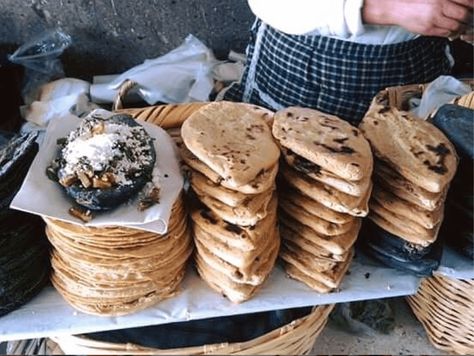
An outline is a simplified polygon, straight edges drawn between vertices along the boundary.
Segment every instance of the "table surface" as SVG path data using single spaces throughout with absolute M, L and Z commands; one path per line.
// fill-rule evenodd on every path
M 209 288 L 199 277 L 194 270 L 190 268 L 177 296 L 159 303 L 142 311 L 129 315 L 117 317 L 105 317 L 89 315 L 76 310 L 65 301 L 52 286 L 48 286 L 34 299 L 19 309 L 0 318 L 0 341 L 86 333 L 183 321 L 280 309 L 336 303 L 411 295 L 416 293 L 421 278 L 380 265 L 358 252 L 338 291 L 327 294 L 319 294 L 299 282 L 287 277 L 281 266 L 277 266 L 257 294 L 250 300 L 241 304 L 234 304 Z M 474 278 L 474 261 L 459 255 L 450 248 L 445 248 L 440 268 L 435 273 L 455 278 Z
M 474 279 L 474 260 L 470 259 L 459 254 L 449 247 L 445 247 L 442 258 L 440 266 L 435 273 L 448 277 L 460 279 Z
M 339 291 L 328 294 L 319 294 L 299 282 L 288 278 L 280 266 L 276 267 L 266 282 L 255 296 L 250 300 L 241 304 L 234 304 L 209 288 L 198 276 L 193 269 L 189 270 L 181 288 L 181 292 L 175 297 L 161 302 L 142 311 L 121 317 L 104 317 L 89 315 L 75 310 L 50 286 L 45 288 L 37 297 L 19 309 L 0 318 L 0 341 L 86 333 L 175 322 L 288 308 L 401 296 L 415 294 L 419 283 L 419 278 L 382 266 L 358 253 L 342 283 Z

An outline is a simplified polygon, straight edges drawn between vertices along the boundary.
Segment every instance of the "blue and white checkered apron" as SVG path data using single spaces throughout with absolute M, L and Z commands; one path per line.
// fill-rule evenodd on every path
M 240 83 L 234 83 L 223 96 L 225 100 L 250 102 L 276 110 L 290 106 L 311 107 L 337 116 L 357 125 L 364 115 L 373 97 L 381 90 L 390 86 L 429 82 L 439 76 L 450 72 L 451 65 L 447 55 L 447 40 L 433 37 L 422 37 L 409 41 L 387 45 L 368 45 L 319 36 L 287 35 L 257 20 L 252 28 L 250 43 L 247 49 L 247 66 Z

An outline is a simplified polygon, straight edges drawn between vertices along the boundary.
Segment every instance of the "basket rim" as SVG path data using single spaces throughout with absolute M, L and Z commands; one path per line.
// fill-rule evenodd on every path
M 474 354 L 474 331 L 471 326 L 474 325 L 474 279 L 460 279 L 452 278 L 440 275 L 436 275 L 422 280 L 418 291 L 415 295 L 406 297 L 406 299 L 410 307 L 417 318 L 423 326 L 430 341 L 435 347 L 444 351 L 453 352 L 459 354 Z
M 68 344 L 77 351 L 95 354 L 122 354 L 129 351 L 139 355 L 162 354 L 185 354 L 189 355 L 198 354 L 239 354 L 243 353 L 248 354 L 262 354 L 272 352 L 271 348 L 279 344 L 286 343 L 291 349 L 292 345 L 302 347 L 301 343 L 305 344 L 305 353 L 310 351 L 316 338 L 322 330 L 326 323 L 330 312 L 331 312 L 335 304 L 327 304 L 314 307 L 309 314 L 300 318 L 294 320 L 283 326 L 270 331 L 256 338 L 242 342 L 232 343 L 221 343 L 181 348 L 167 349 L 160 349 L 140 346 L 130 343 L 122 344 L 106 342 L 89 339 L 83 335 L 75 335 L 59 336 L 52 338 L 63 350 L 63 345 Z

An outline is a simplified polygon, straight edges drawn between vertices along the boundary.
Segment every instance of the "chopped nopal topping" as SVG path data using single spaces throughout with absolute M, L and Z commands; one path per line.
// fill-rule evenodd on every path
M 154 205 L 159 203 L 160 201 L 160 189 L 156 187 L 153 187 L 146 195 L 145 197 L 140 200 L 139 205 L 139 210 L 141 211 L 145 210 Z
M 141 211 L 145 210 L 156 204 L 160 204 L 160 198 L 161 192 L 159 179 L 158 175 L 158 171 L 156 168 L 153 172 L 153 177 L 152 181 L 147 183 L 144 188 L 141 195 L 138 208 Z
M 71 207 L 69 210 L 69 214 L 72 216 L 77 218 L 83 221 L 84 222 L 88 222 L 92 220 L 92 214 L 90 210 L 81 208 L 82 207 Z
M 152 150 L 148 134 L 142 126 L 130 126 L 93 117 L 84 120 L 76 130 L 70 133 L 61 151 L 62 161 L 60 172 L 62 177 L 77 177 L 85 188 L 92 186 L 96 188 L 105 188 L 118 185 L 132 185 L 134 177 L 140 175 L 143 168 L 148 165 L 152 164 L 153 159 Z

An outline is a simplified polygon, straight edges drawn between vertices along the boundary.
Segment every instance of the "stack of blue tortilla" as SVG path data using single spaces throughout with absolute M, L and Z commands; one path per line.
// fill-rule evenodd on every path
M 6 314 L 16 309 L 28 301 L 40 291 L 49 279 L 49 257 L 47 240 L 44 236 L 44 226 L 40 218 L 32 215 L 10 209 L 10 204 L 19 189 L 38 150 L 38 146 L 36 142 L 36 134 L 15 135 L 0 131 L 0 315 Z

